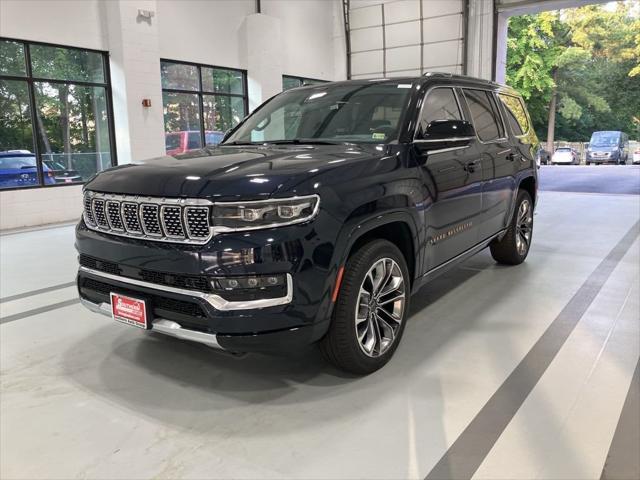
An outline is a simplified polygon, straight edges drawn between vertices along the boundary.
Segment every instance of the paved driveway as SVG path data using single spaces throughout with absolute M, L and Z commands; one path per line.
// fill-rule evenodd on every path
M 628 194 L 640 195 L 640 165 L 627 165 L 623 166 L 607 165 L 593 165 L 591 166 L 542 166 L 539 171 L 540 179 L 540 189 L 550 191 L 585 193 Z

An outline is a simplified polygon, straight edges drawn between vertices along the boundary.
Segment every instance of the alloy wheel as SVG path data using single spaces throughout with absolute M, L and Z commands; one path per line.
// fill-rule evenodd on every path
M 522 256 L 526 254 L 529 248 L 531 240 L 533 224 L 533 216 L 530 201 L 525 199 L 520 204 L 517 216 L 516 225 L 516 246 L 518 254 Z
M 361 349 L 368 357 L 378 357 L 386 352 L 393 344 L 403 319 L 406 302 L 405 281 L 400 267 L 392 258 L 383 258 L 376 261 L 367 273 L 360 287 L 359 294 L 356 306 L 355 319 L 356 338 Z

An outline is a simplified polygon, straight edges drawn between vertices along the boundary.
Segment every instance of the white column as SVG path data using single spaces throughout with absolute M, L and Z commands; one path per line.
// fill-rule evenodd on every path
M 497 22 L 497 34 L 496 57 L 496 67 L 495 78 L 498 83 L 506 83 L 507 50 L 508 24 L 508 16 L 502 12 L 498 17 Z
M 469 0 L 468 37 L 467 66 L 467 75 L 491 80 L 493 76 L 492 66 L 493 62 L 493 24 L 494 4 L 493 0 Z
M 250 112 L 270 97 L 282 91 L 282 77 L 283 67 L 282 63 L 283 51 L 281 36 L 281 27 L 279 19 L 265 14 L 253 14 L 246 17 L 240 30 L 239 36 L 241 57 L 247 69 L 247 74 L 249 105 Z
M 135 2 L 124 0 L 112 0 L 105 2 L 101 2 L 109 52 L 113 98 L 116 143 L 119 165 L 164 155 L 164 133 L 162 95 L 161 91 L 159 42 L 157 22 L 157 18 L 145 19 L 138 15 L 138 9 L 156 12 L 156 0 L 139 0 Z M 142 106 L 142 99 L 151 99 L 151 108 L 146 108 Z

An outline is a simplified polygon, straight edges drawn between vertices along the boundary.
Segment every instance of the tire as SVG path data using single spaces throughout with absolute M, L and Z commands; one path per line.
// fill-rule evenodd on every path
M 373 240 L 357 250 L 347 261 L 328 333 L 320 342 L 320 348 L 324 356 L 331 364 L 344 371 L 359 375 L 369 374 L 381 368 L 390 360 L 398 345 L 404 330 L 410 299 L 410 281 L 406 260 L 398 248 L 387 240 Z M 373 279 L 382 278 L 380 291 L 398 285 L 393 290 L 376 299 Z M 374 295 L 364 296 L 363 292 L 374 291 Z M 399 300 L 390 302 L 393 297 Z M 379 301 L 388 303 L 380 305 Z
M 531 244 L 533 229 L 533 204 L 529 193 L 524 190 L 520 190 L 517 195 L 516 204 L 513 215 L 506 233 L 502 239 L 493 241 L 490 245 L 491 254 L 495 261 L 501 264 L 512 265 L 517 265 L 522 263 L 527 257 Z

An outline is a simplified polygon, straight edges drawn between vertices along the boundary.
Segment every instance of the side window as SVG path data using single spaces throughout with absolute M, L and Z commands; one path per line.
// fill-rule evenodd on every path
M 503 137 L 503 131 L 502 126 L 495 102 L 491 93 L 483 90 L 464 89 L 464 93 L 470 110 L 476 132 L 479 138 L 483 141 L 491 141 Z
M 419 125 L 418 138 L 422 137 L 429 123 L 438 120 L 462 120 L 462 116 L 453 89 L 449 88 L 436 88 L 428 93 L 423 107 Z
M 188 132 L 188 141 L 187 150 L 190 150 L 197 149 L 201 148 L 201 143 L 200 132 L 198 131 L 192 131 Z
M 503 94 L 498 94 L 498 96 L 505 108 L 507 119 L 513 133 L 517 136 L 525 134 L 529 131 L 529 125 L 525 109 L 520 99 L 514 96 Z

